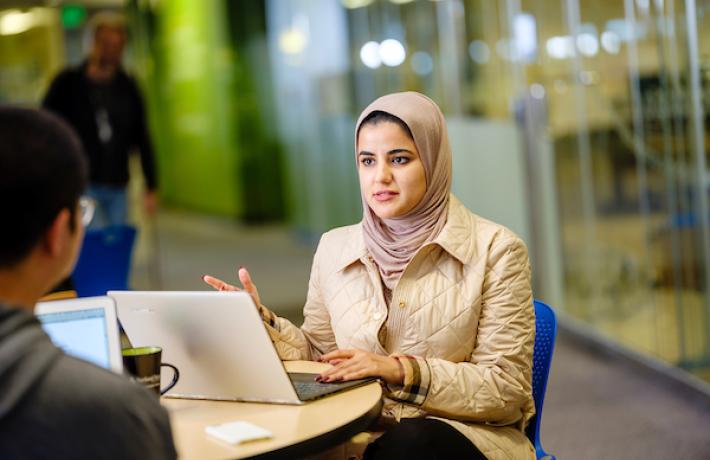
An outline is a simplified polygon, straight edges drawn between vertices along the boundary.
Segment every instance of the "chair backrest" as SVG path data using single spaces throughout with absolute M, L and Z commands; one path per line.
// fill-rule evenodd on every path
M 526 430 L 526 434 L 535 447 L 537 458 L 554 457 L 546 453 L 542 447 L 540 437 L 540 429 L 543 405 L 557 330 L 557 323 L 555 314 L 551 307 L 536 300 L 534 304 L 536 320 L 536 328 L 533 361 L 533 377 L 532 388 L 536 414 L 531 420 Z
M 72 280 L 79 297 L 105 295 L 108 290 L 128 290 L 128 278 L 130 273 L 132 250 L 136 236 L 136 228 L 125 225 L 117 225 L 98 230 L 87 230 L 84 239 L 82 248 L 76 266 L 72 275 Z

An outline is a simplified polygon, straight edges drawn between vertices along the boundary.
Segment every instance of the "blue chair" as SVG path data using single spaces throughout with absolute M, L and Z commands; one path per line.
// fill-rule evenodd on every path
M 536 329 L 533 360 L 533 377 L 532 388 L 536 414 L 530 421 L 526 429 L 526 433 L 536 449 L 536 456 L 538 460 L 545 458 L 555 460 L 554 456 L 545 452 L 542 446 L 540 438 L 540 429 L 544 399 L 557 331 L 557 323 L 555 314 L 551 307 L 536 300 L 534 304 L 536 320 Z
M 136 236 L 136 228 L 125 225 L 117 225 L 98 230 L 87 230 L 84 238 L 83 245 L 76 266 L 72 275 L 72 280 L 79 297 L 105 295 L 108 290 L 127 290 L 131 263 L 132 251 Z

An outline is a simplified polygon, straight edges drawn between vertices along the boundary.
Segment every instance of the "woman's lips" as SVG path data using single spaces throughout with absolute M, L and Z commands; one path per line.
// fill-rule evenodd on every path
M 381 202 L 385 202 L 390 200 L 397 196 L 398 194 L 397 192 L 389 191 L 382 191 L 380 192 L 376 192 L 373 196 L 375 200 Z

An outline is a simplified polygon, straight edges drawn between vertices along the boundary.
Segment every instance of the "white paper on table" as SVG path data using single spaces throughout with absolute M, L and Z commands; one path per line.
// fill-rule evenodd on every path
M 267 439 L 273 437 L 270 431 L 246 421 L 236 421 L 217 425 L 212 425 L 205 427 L 205 432 L 215 438 L 230 444 L 239 444 L 244 442 L 262 439 Z

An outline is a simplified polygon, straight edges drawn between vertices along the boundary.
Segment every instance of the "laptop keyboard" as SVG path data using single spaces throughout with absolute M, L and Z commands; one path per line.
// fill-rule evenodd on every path
M 352 381 L 328 383 L 322 383 L 314 380 L 318 374 L 294 373 L 288 373 L 300 401 L 306 401 L 311 400 L 350 388 L 358 386 L 375 379 L 365 379 Z
M 326 392 L 331 389 L 330 387 L 315 381 L 311 382 L 297 381 L 293 381 L 294 387 L 298 396 L 302 400 L 307 400 L 312 399 Z

